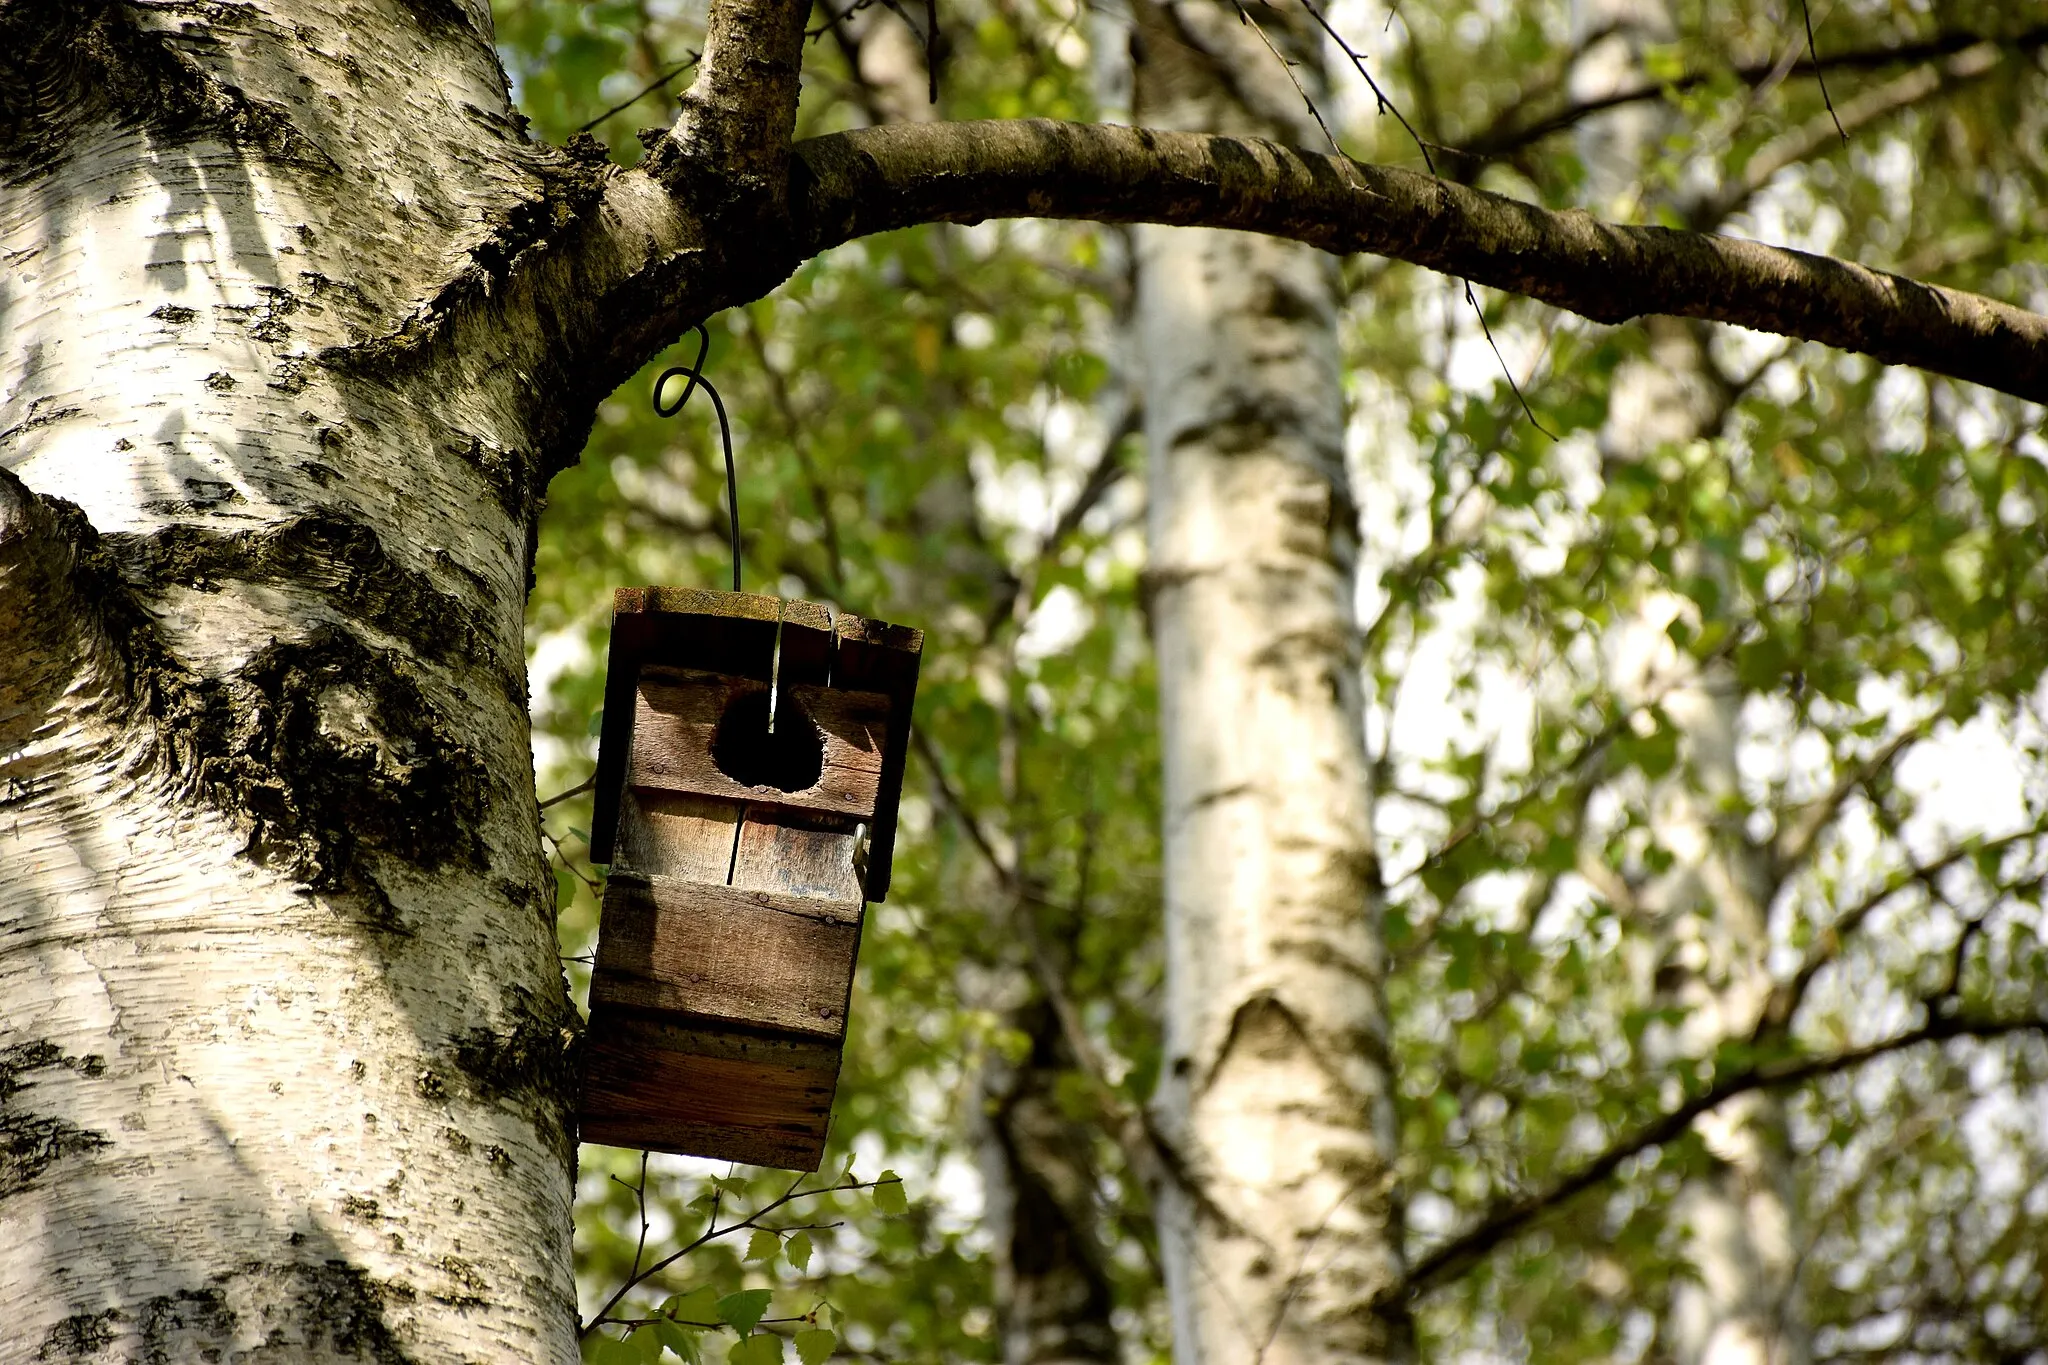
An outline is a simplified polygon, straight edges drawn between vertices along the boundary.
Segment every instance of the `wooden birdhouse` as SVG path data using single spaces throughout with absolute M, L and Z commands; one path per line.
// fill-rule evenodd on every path
M 591 833 L 592 859 L 610 864 L 591 991 L 580 1121 L 582 1140 L 814 1171 L 826 1139 L 865 904 L 885 897 L 922 640 L 921 631 L 841 614 L 814 603 L 746 594 L 649 587 L 617 592 Z

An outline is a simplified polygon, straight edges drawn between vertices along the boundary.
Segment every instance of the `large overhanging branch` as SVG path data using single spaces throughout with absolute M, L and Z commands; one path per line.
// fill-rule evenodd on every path
M 1035 119 L 874 127 L 800 142 L 794 148 L 789 201 L 798 260 L 861 236 L 927 222 L 1032 217 L 1233 228 L 1299 240 L 1332 252 L 1380 254 L 1535 298 L 1606 324 L 1657 313 L 1728 323 L 1823 344 L 1981 384 L 2034 402 L 2048 402 L 2048 317 L 1967 292 L 1934 286 L 1835 259 L 1712 234 L 1607 224 L 1581 211 L 1554 211 L 1428 176 L 1242 138 Z

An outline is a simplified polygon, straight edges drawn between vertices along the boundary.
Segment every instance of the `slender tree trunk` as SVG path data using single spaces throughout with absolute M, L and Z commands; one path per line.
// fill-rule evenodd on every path
M 1655 592 L 1623 634 L 1616 660 L 1616 685 L 1632 701 L 1657 703 L 1679 732 L 1680 763 L 1650 796 L 1655 837 L 1675 863 L 1638 894 L 1656 939 L 1647 984 L 1659 1003 L 1683 1010 L 1685 1023 L 1663 1042 L 1671 1058 L 1709 1056 L 1723 1040 L 1746 1038 L 1755 1027 L 1772 984 L 1766 961 L 1773 879 L 1768 857 L 1726 813 L 1740 794 L 1736 754 L 1744 691 L 1728 664 L 1695 665 L 1673 647 L 1665 628 L 1684 603 Z M 1710 1155 L 1709 1169 L 1683 1183 L 1671 1206 L 1689 1273 L 1674 1289 L 1661 1334 L 1679 1365 L 1803 1365 L 1809 1356 L 1790 1284 L 1796 1258 L 1794 1175 L 1781 1098 L 1759 1090 L 1723 1105 L 1695 1125 Z M 1713 433 L 1727 410 L 1698 325 L 1662 318 L 1650 324 L 1651 355 L 1625 364 L 1615 375 L 1601 451 L 1608 460 L 1640 464 Z M 1573 70 L 1573 94 L 1591 99 L 1644 81 L 1644 46 L 1672 39 L 1676 29 L 1663 0 L 1582 0 L 1576 19 L 1581 33 L 1606 32 Z M 1589 120 L 1579 140 L 1596 213 L 1630 213 L 1641 209 L 1642 183 L 1672 120 L 1661 106 L 1641 105 Z M 1729 567 L 1703 546 L 1685 551 L 1692 568 L 1732 585 Z
M 552 885 L 538 856 L 525 705 L 521 610 L 542 470 L 581 434 L 547 427 L 540 390 L 562 389 L 531 321 L 429 347 L 407 331 L 440 296 L 488 289 L 525 228 L 575 191 L 575 169 L 527 144 L 509 106 L 482 3 L 399 6 L 261 0 L 189 25 L 176 7 L 18 2 L 0 13 L 0 143 L 8 152 L 0 220 L 0 911 L 0 1360 L 559 1361 L 575 1358 L 565 1048 L 573 1032 L 552 934 Z
M 1406 1356 L 1406 1320 L 1376 1306 L 1401 1275 L 1376 891 L 1370 845 L 1351 592 L 1356 520 L 1344 468 L 1335 262 L 1325 254 L 1268 239 L 1223 232 L 1139 229 L 1135 326 L 1150 452 L 1150 603 L 1158 660 L 1165 773 L 1166 1060 L 1155 1108 L 1184 1176 L 1160 1190 L 1161 1241 L 1178 1359 L 1186 1365 L 1378 1361 Z M 1228 4 L 1138 5 L 1136 109 L 1141 122 L 1269 135 L 1304 145 L 1316 134 L 1284 67 Z M 1268 38 L 1305 62 L 1297 76 L 1312 81 L 1315 45 L 1295 28 L 1301 15 L 1254 4 L 1249 12 Z
M 1067 1114 L 1060 1098 L 1060 1081 L 1073 1070 L 1054 1011 L 1035 995 L 1007 1013 L 1007 1021 L 1028 1039 L 1028 1052 L 1016 1063 L 993 1057 L 981 1077 L 984 1108 L 981 1143 L 990 1233 L 995 1246 L 1006 1365 L 1114 1365 L 1121 1357 L 1112 1319 L 1113 1294 L 1096 1229 L 1097 1176 L 1090 1158 L 1091 1134 Z

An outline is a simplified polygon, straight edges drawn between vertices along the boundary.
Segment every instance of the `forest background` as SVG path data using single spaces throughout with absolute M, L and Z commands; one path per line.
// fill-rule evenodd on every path
M 1342 471 L 1356 515 L 1352 638 L 1366 754 L 1358 808 L 1387 949 L 1392 1108 L 1418 1354 L 1427 1360 L 2048 1359 L 2048 1109 L 2039 1029 L 1984 1025 L 2048 1015 L 2040 897 L 2048 800 L 2040 683 L 2048 489 L 2037 409 L 1971 386 L 1753 334 L 1673 323 L 1607 328 L 1399 264 L 1351 258 L 1336 283 Z M 820 1313 L 853 1359 L 1166 1360 L 1173 1333 L 1147 1170 L 1164 1029 L 1159 673 L 1147 626 L 1161 580 L 1147 547 L 1148 394 L 1136 231 L 1027 221 L 918 228 L 837 248 L 762 302 L 713 318 L 710 370 L 734 416 L 747 586 L 920 626 L 928 638 L 893 890 L 869 915 L 828 1169 L 904 1176 L 906 1213 L 830 1196 L 791 1207 L 807 1241 L 729 1237 L 689 1253 L 614 1310 L 628 1320 L 675 1292 L 774 1288 L 770 1317 Z M 1369 162 L 1435 170 L 1555 207 L 1736 232 L 2042 308 L 2048 17 L 2028 5 L 1864 2 L 1800 5 L 1404 3 L 1333 6 L 1323 33 L 1287 6 L 1228 21 L 1261 41 L 1230 98 Z M 541 794 L 575 789 L 591 771 L 611 587 L 725 582 L 722 471 L 704 409 L 664 422 L 648 409 L 653 366 L 605 405 L 583 460 L 550 488 L 528 617 Z M 1133 15 L 1053 0 L 956 0 L 814 13 L 799 134 L 932 117 L 1130 118 Z M 670 123 L 702 28 L 701 6 L 499 0 L 498 39 L 521 107 L 550 142 L 587 130 L 631 164 L 637 129 Z M 586 1310 L 702 1228 L 708 1207 L 766 1203 L 788 1177 L 584 1146 L 577 1249 Z M 585 796 L 544 809 L 559 868 L 562 946 L 579 986 L 597 926 Z M 657 1339 L 598 1328 L 585 1351 L 644 1360 Z

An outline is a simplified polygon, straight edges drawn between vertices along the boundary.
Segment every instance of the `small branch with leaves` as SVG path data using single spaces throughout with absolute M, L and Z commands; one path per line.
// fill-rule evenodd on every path
M 651 1314 L 620 1316 L 615 1313 L 630 1293 L 704 1246 L 744 1231 L 750 1234 L 744 1260 L 770 1266 L 780 1258 L 802 1273 L 808 1270 L 815 1249 L 810 1233 L 839 1226 L 835 1223 L 803 1223 L 766 1226 L 763 1220 L 798 1201 L 839 1193 L 870 1191 L 876 1211 L 892 1216 L 908 1212 L 902 1179 L 887 1169 L 872 1182 L 853 1179 L 851 1165 L 837 1183 L 803 1190 L 808 1173 L 799 1176 L 780 1195 L 743 1216 L 720 1223 L 720 1207 L 725 1195 L 743 1193 L 750 1184 L 739 1176 L 718 1178 L 705 1198 L 709 1206 L 705 1230 L 669 1254 L 642 1268 L 649 1225 L 646 1209 L 647 1162 L 643 1152 L 638 1185 L 618 1181 L 634 1192 L 641 1222 L 631 1271 L 601 1308 L 579 1328 L 579 1338 L 591 1340 L 591 1357 L 602 1365 L 654 1365 L 664 1347 L 690 1365 L 702 1361 L 702 1333 L 730 1330 L 738 1337 L 725 1358 L 736 1365 L 762 1365 L 783 1360 L 781 1340 L 771 1329 L 778 1327 L 793 1329 L 793 1342 L 804 1365 L 816 1365 L 837 1350 L 837 1310 L 822 1299 L 803 1314 L 768 1319 L 766 1313 L 775 1291 L 767 1288 L 744 1289 L 722 1295 L 709 1285 L 666 1297 Z M 620 1336 L 599 1331 L 605 1327 L 624 1328 Z

